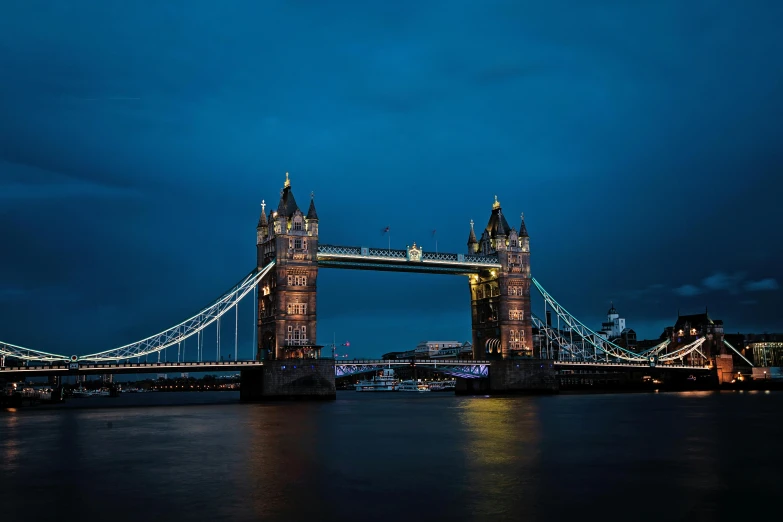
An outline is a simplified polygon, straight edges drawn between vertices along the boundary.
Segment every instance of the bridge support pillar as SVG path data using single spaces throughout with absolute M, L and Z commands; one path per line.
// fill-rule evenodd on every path
M 287 359 L 289 360 L 265 361 L 263 368 L 243 370 L 241 372 L 240 399 L 244 402 L 275 400 L 332 400 L 336 399 L 335 374 L 335 368 L 334 361 L 325 359 Z
M 559 392 L 559 383 L 556 372 L 551 360 L 523 359 L 504 359 L 500 360 L 493 360 L 489 372 L 489 377 L 485 379 L 457 379 L 456 394 L 488 394 L 492 395 L 529 394 L 550 394 Z

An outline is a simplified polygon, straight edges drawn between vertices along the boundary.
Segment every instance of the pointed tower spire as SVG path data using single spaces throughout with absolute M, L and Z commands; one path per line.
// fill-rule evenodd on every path
M 268 223 L 265 211 L 265 207 L 266 205 L 265 200 L 262 200 L 261 204 L 262 210 L 259 220 L 258 224 L 258 228 L 265 227 L 266 227 Z
M 310 204 L 307 215 L 306 214 L 306 219 L 311 220 L 318 220 L 318 218 L 316 210 L 314 203 L 314 192 L 311 192 L 311 199 Z
M 497 232 L 497 236 L 506 236 L 507 232 L 503 223 L 504 221 L 503 217 L 502 212 L 501 210 L 498 210 L 498 214 L 499 220 L 498 218 Z
M 470 222 L 470 229 L 469 238 L 467 242 L 468 250 L 470 254 L 474 254 L 476 251 L 476 246 L 478 243 L 475 233 L 474 228 L 474 222 L 472 219 Z
M 525 223 L 524 218 L 524 213 L 521 213 L 521 222 L 519 232 L 519 237 L 529 237 L 528 234 Z

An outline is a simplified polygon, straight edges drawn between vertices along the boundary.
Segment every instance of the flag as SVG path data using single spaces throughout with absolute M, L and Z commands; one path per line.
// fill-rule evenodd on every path
M 434 237 L 436 234 L 436 229 L 433 229 L 432 234 Z
M 382 235 L 388 232 L 390 232 L 390 226 L 385 227 L 382 231 Z

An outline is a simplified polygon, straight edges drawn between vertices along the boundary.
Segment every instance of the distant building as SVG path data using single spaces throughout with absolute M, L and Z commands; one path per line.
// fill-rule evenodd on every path
M 436 359 L 449 358 L 455 358 L 468 359 L 472 358 L 472 344 L 469 342 L 461 343 L 450 343 L 445 346 L 441 346 L 434 354 L 430 353 L 430 358 Z
M 618 312 L 611 302 L 610 308 L 607 312 L 607 321 L 602 323 L 602 328 L 597 333 L 601 336 L 625 348 L 635 350 L 637 346 L 637 340 L 635 331 L 626 327 L 626 323 L 625 319 L 620 317 Z
M 661 340 L 669 339 L 671 342 L 667 348 L 666 353 L 670 353 L 705 336 L 706 340 L 699 350 L 701 354 L 694 351 L 683 359 L 685 364 L 704 364 L 704 357 L 712 361 L 717 355 L 734 354 L 723 344 L 724 338 L 723 320 L 711 319 L 706 308 L 704 313 L 687 315 L 679 315 L 673 327 L 665 327 Z
M 472 344 L 469 342 L 461 343 L 458 341 L 423 341 L 418 344 L 416 348 L 411 350 L 390 352 L 382 355 L 382 359 L 386 360 L 405 359 L 415 358 L 421 359 L 462 358 L 468 359 L 472 358 Z
M 724 338 L 728 342 L 748 361 L 744 361 L 735 360 L 735 365 L 742 366 L 746 366 L 749 360 L 754 366 L 763 367 L 783 367 L 783 334 L 775 333 L 753 334 L 738 334 L 725 334 Z
M 443 349 L 459 347 L 462 345 L 457 341 L 423 341 L 419 343 L 415 349 L 415 354 L 417 358 L 430 358 L 438 355 L 438 352 Z

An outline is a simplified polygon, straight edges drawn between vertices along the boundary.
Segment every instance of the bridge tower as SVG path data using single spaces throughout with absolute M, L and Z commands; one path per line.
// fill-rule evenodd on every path
M 468 243 L 468 253 L 472 255 L 497 255 L 501 268 L 484 270 L 477 275 L 470 276 L 473 359 L 486 359 L 488 355 L 505 358 L 515 355 L 532 355 L 532 327 L 530 297 L 530 256 L 529 239 L 523 215 L 519 230 L 510 227 L 503 214 L 501 206 L 496 195 L 489 222 L 477 240 L 472 220 Z
M 299 208 L 292 192 L 288 172 L 276 211 L 271 209 L 267 217 L 264 201 L 257 229 L 257 265 L 260 270 L 274 259 L 276 263 L 269 276 L 258 285 L 258 334 L 257 359 L 319 358 L 321 347 L 316 345 L 316 301 L 318 229 L 318 219 L 312 192 L 309 209 L 306 216 Z

